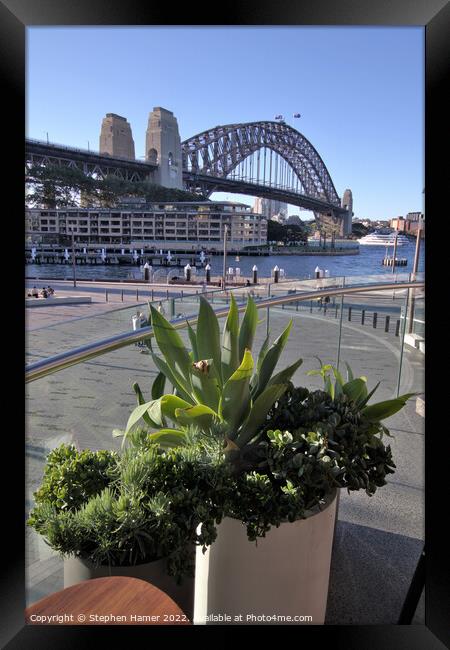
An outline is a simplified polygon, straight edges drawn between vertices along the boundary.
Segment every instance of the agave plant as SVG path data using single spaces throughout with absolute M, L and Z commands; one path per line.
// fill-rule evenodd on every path
M 321 369 L 308 371 L 306 375 L 318 375 L 322 376 L 324 383 L 324 390 L 329 393 L 332 399 L 336 398 L 342 395 L 346 395 L 369 421 L 379 422 L 393 415 L 404 407 L 408 399 L 417 393 L 408 393 L 389 400 L 368 405 L 368 402 L 379 386 L 379 381 L 369 393 L 367 387 L 367 377 L 363 376 L 355 378 L 351 369 L 348 363 L 346 363 L 347 373 L 347 381 L 344 381 L 343 377 L 339 370 L 331 364 L 324 364 L 317 356 Z M 385 432 L 389 433 L 386 429 Z
M 192 350 L 188 351 L 176 330 L 166 318 L 151 306 L 151 323 L 161 357 L 153 350 L 149 338 L 147 343 L 155 364 L 160 371 L 152 386 L 152 401 L 146 401 L 138 384 L 132 384 L 137 396 L 138 405 L 130 415 L 125 431 L 114 433 L 126 437 L 142 418 L 149 429 L 149 436 L 165 448 L 187 443 L 187 427 L 194 426 L 207 433 L 223 435 L 226 451 L 240 450 L 257 439 L 268 412 L 285 391 L 291 378 L 302 362 L 301 358 L 280 372 L 273 374 L 290 333 L 293 320 L 270 346 L 268 334 L 259 352 L 256 363 L 251 352 L 258 321 L 256 306 L 252 299 L 248 299 L 243 319 L 240 324 L 237 305 L 233 295 L 221 338 L 217 316 L 206 299 L 201 297 L 196 331 L 188 324 L 188 333 Z M 173 388 L 173 393 L 164 393 L 166 378 Z

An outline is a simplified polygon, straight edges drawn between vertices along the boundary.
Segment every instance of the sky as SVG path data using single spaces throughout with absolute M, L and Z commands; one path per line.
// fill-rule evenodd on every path
M 137 158 L 144 158 L 148 115 L 157 105 L 171 110 L 177 118 L 182 141 L 216 125 L 274 119 L 275 115 L 282 114 L 288 124 L 302 133 L 318 151 L 329 172 L 339 196 L 348 188 L 352 190 L 354 215 L 359 218 L 386 219 L 424 209 L 424 27 L 142 27 L 27 27 L 26 137 L 73 146 L 98 150 L 101 122 L 106 113 L 113 112 L 127 118 L 131 125 Z M 210 198 L 233 200 L 254 204 L 250 196 L 217 193 Z M 308 219 L 314 215 L 291 206 L 288 212 Z M 293 113 L 301 113 L 300 119 L 293 119 Z

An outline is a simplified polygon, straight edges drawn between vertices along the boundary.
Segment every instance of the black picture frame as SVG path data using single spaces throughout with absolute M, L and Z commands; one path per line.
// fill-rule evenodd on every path
M 437 158 L 446 130 L 448 104 L 445 98 L 449 55 L 450 5 L 443 0 L 383 0 L 376 3 L 369 0 L 353 0 L 337 3 L 332 0 L 283 4 L 258 0 L 216 8 L 217 15 L 206 14 L 200 5 L 187 6 L 149 5 L 138 0 L 89 0 L 4 0 L 0 4 L 0 72 L 3 85 L 3 114 L 8 126 L 3 135 L 11 138 L 10 146 L 2 148 L 8 162 L 4 174 L 4 208 L 7 214 L 23 215 L 23 145 L 25 134 L 25 28 L 34 25 L 373 25 L 421 25 L 425 27 L 426 51 L 426 135 L 425 210 L 428 217 L 427 234 L 427 259 L 430 258 L 430 239 L 433 247 L 433 262 L 439 255 L 445 261 L 444 238 L 439 238 L 433 218 L 444 215 L 444 194 L 448 185 L 448 163 L 441 164 Z M 305 626 L 294 629 L 300 643 L 329 643 L 331 647 L 351 649 L 396 648 L 432 650 L 450 646 L 448 552 L 443 522 L 447 509 L 444 495 L 448 493 L 444 447 L 449 442 L 445 422 L 436 416 L 437 430 L 428 413 L 439 414 L 445 403 L 445 385 L 439 391 L 429 390 L 427 397 L 426 482 L 426 624 L 422 626 Z M 25 589 L 23 515 L 24 490 L 20 490 L 24 452 L 23 441 L 17 416 L 4 433 L 8 445 L 4 460 L 15 457 L 13 486 L 3 493 L 4 513 L 3 539 L 9 542 L 3 557 L 4 576 L 1 582 L 0 645 L 12 650 L 27 648 L 91 648 L 112 633 L 117 644 L 135 642 L 138 635 L 147 640 L 167 638 L 167 634 L 183 634 L 172 640 L 185 642 L 187 634 L 219 635 L 225 640 L 237 637 L 235 628 L 199 626 L 177 628 L 24 626 Z M 426 266 L 428 288 L 431 292 L 426 309 L 431 336 L 427 337 L 428 358 L 441 358 L 439 332 L 445 338 L 445 323 L 439 321 L 439 310 L 431 323 L 434 296 L 439 296 L 439 278 L 434 266 L 428 262 Z M 23 275 L 21 226 L 3 228 L 13 254 L 8 262 L 8 290 L 21 297 Z M 23 370 L 17 354 L 8 368 L 7 394 L 23 396 Z M 15 350 L 22 350 L 23 303 L 13 305 L 15 335 L 19 338 Z M 255 628 L 239 628 L 239 636 L 254 636 Z M 426 383 L 437 382 L 427 364 Z M 433 321 L 440 324 L 433 335 Z M 11 318 L 11 308 L 8 304 L 8 323 Z M 276 627 L 277 637 L 282 628 Z

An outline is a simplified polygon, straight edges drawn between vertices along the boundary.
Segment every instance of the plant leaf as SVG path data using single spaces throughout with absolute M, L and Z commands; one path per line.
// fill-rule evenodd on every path
M 261 367 L 259 372 L 258 385 L 253 397 L 255 400 L 260 395 L 267 385 L 270 379 L 282 352 L 285 346 L 293 324 L 292 318 L 284 331 L 280 334 L 268 350 L 261 364 Z
M 170 367 L 168 363 L 154 353 L 152 353 L 152 358 L 156 366 L 166 377 L 182 398 L 194 404 L 195 400 L 191 393 L 191 385 L 187 389 L 186 383 L 181 375 L 178 374 L 174 369 Z
M 171 448 L 179 446 L 185 445 L 187 441 L 187 437 L 185 432 L 175 429 L 166 428 L 154 433 L 148 435 L 149 439 L 153 441 L 158 443 L 162 448 Z
M 419 393 L 408 393 L 393 399 L 381 402 L 365 407 L 361 412 L 369 421 L 380 421 L 391 416 L 403 408 L 407 400 L 411 397 Z
M 163 372 L 160 371 L 156 377 L 152 385 L 151 393 L 152 399 L 159 399 L 164 393 L 166 378 Z
M 298 368 L 303 363 L 303 359 L 298 359 L 295 363 L 287 367 L 272 377 L 268 383 L 268 387 L 275 384 L 287 384 L 291 379 L 294 374 Z
M 191 374 L 192 391 L 199 404 L 205 404 L 217 412 L 220 398 L 220 391 L 217 379 L 217 376 L 213 369 L 213 360 L 209 359 L 210 360 L 205 360 L 207 365 L 206 367 L 206 371 L 198 369 L 193 364 Z
M 208 301 L 202 296 L 200 296 L 200 304 L 198 317 L 196 338 L 198 355 L 198 360 L 204 360 L 212 358 L 214 363 L 214 369 L 220 386 L 222 386 L 221 351 L 220 336 L 220 331 L 217 317 Z
M 138 405 L 141 405 L 146 403 L 138 383 L 135 381 L 132 385 L 132 387 L 136 394 L 137 398 Z M 154 427 L 155 426 L 148 414 L 149 413 L 144 413 L 142 417 L 145 422 L 150 426 Z M 155 399 L 153 396 L 152 394 L 152 398 Z
M 198 426 L 202 430 L 208 432 L 214 420 L 220 419 L 216 412 L 205 405 L 200 404 L 183 409 L 181 408 L 176 409 L 175 414 L 176 421 L 185 426 L 193 424 Z
M 198 355 L 197 343 L 196 334 L 195 332 L 188 321 L 186 319 L 187 325 L 188 335 L 189 337 L 192 349 L 192 357 L 194 361 L 198 361 L 200 359 Z
M 358 404 L 359 408 L 363 408 L 367 403 L 371 397 L 377 389 L 380 384 L 380 380 L 376 385 L 370 392 L 370 393 L 366 395 L 367 396 L 362 399 L 358 400 Z
M 247 444 L 255 435 L 259 430 L 266 420 L 267 414 L 273 405 L 281 396 L 287 388 L 287 384 L 276 384 L 267 387 L 254 402 L 246 420 L 240 429 L 237 436 L 228 436 L 241 448 Z
M 233 373 L 224 386 L 219 406 L 219 415 L 228 424 L 228 428 L 231 434 L 241 423 L 246 418 L 250 408 L 251 400 L 249 385 L 250 379 L 252 375 L 254 364 L 252 355 L 250 351 L 246 349 L 241 363 L 237 370 Z
M 364 377 L 360 377 L 352 380 L 348 382 L 342 387 L 344 394 L 348 396 L 351 401 L 357 402 L 358 399 L 367 395 L 367 391 L 366 382 Z
M 348 363 L 346 361 L 345 363 L 347 370 L 347 379 L 348 381 L 352 381 L 354 378 L 353 373 Z
M 222 377 L 224 384 L 239 366 L 239 316 L 236 302 L 233 293 L 231 293 L 231 299 L 227 319 L 224 327 L 222 339 L 222 353 L 221 357 L 222 371 Z
M 166 394 L 160 398 L 161 406 L 161 410 L 164 416 L 168 418 L 173 421 L 176 421 L 176 410 L 182 408 L 188 408 L 193 405 L 180 397 L 176 395 L 170 394 Z
M 159 348 L 166 361 L 176 373 L 182 377 L 184 381 L 183 389 L 189 392 L 190 382 L 190 367 L 192 362 L 181 338 L 170 322 L 152 306 L 151 308 L 153 332 Z
M 257 309 L 255 303 L 250 296 L 247 301 L 247 304 L 242 323 L 240 327 L 239 336 L 239 361 L 242 360 L 246 349 L 251 350 L 257 325 L 258 318 Z
M 143 417 L 144 413 L 147 413 L 153 427 L 157 429 L 161 427 L 161 418 L 158 422 L 158 407 L 153 409 L 154 405 L 161 400 L 152 400 L 152 401 L 142 404 L 138 406 L 134 409 L 130 415 L 126 426 L 125 433 L 127 435 L 132 427 Z M 156 420 L 152 417 L 151 413 L 153 413 L 156 419 Z M 160 404 L 159 406 L 159 414 L 160 412 Z

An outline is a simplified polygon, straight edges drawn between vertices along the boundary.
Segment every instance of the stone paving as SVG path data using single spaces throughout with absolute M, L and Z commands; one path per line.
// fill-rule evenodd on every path
M 404 409 L 386 422 L 394 437 L 390 440 L 397 469 L 386 485 L 370 498 L 362 492 L 348 494 L 342 490 L 334 547 L 327 617 L 328 624 L 395 623 L 422 548 L 424 535 L 424 419 L 415 412 L 415 398 Z M 101 448 L 119 448 L 120 440 L 112 439 L 111 430 L 124 427 L 136 399 L 130 384 L 137 379 L 147 397 L 156 371 L 148 354 L 133 346 L 121 349 L 54 374 L 27 385 L 27 495 L 26 514 L 32 505 L 32 493 L 40 484 L 45 457 L 49 450 L 62 442 L 73 442 L 80 447 Z M 318 365 L 316 354 L 326 363 L 336 363 L 339 323 L 332 310 L 325 316 L 316 309 L 311 314 L 306 306 L 301 309 L 276 307 L 270 310 L 270 328 L 274 339 L 293 317 L 294 322 L 290 337 L 279 364 L 281 368 L 300 356 L 304 361 L 294 377 L 295 384 L 321 388 L 321 379 L 305 373 Z M 341 340 L 340 369 L 345 370 L 344 361 L 348 362 L 356 375 L 367 374 L 369 389 L 380 379 L 381 384 L 373 399 L 377 401 L 394 397 L 397 386 L 401 339 L 382 327 L 374 329 L 369 321 L 361 326 L 359 317 L 349 322 L 344 311 Z M 57 326 L 42 326 L 28 332 L 28 352 L 31 360 L 121 331 L 129 328 L 125 318 L 103 312 L 94 318 L 71 320 Z M 31 530 L 27 528 L 27 603 L 62 588 L 62 562 Z M 400 392 L 424 392 L 424 354 L 405 345 Z M 401 303 L 381 295 L 375 300 L 371 300 L 371 307 L 390 309 L 392 314 L 399 314 Z M 263 309 L 255 343 L 256 352 L 266 335 L 266 310 Z M 423 606 L 418 612 L 416 622 L 423 623 Z M 186 302 L 186 308 L 196 309 L 195 304 Z M 180 332 L 187 341 L 186 332 Z

